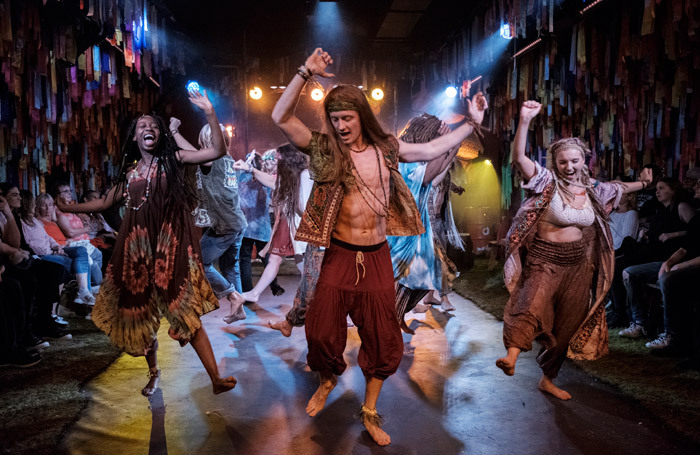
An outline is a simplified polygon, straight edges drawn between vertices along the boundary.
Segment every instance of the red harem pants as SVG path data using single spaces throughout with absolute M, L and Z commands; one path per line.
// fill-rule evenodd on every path
M 550 378 L 556 377 L 566 356 L 569 342 L 584 321 L 589 309 L 593 268 L 586 258 L 584 240 L 573 242 L 550 242 L 536 237 L 528 251 L 519 286 L 511 295 L 504 312 L 503 342 L 506 348 L 516 347 L 524 351 L 532 350 L 532 341 L 537 340 L 542 346 L 537 358 L 537 362 L 545 375 Z
M 361 342 L 358 358 L 358 363 L 366 377 L 373 377 L 384 380 L 397 370 L 403 351 L 403 343 L 395 310 L 395 293 L 393 271 L 389 248 L 386 242 L 369 246 L 358 246 L 332 239 L 330 247 L 326 250 L 314 297 L 307 310 L 305 330 L 308 346 L 307 362 L 311 370 L 341 375 L 347 366 L 343 358 L 347 337 L 347 314 L 357 327 Z

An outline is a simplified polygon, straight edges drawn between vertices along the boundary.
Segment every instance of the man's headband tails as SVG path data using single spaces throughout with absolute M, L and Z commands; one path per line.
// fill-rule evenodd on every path
M 333 112 L 353 110 L 351 111 L 358 111 L 358 107 L 353 102 L 347 101 L 339 101 L 335 100 L 328 103 L 326 111 L 329 113 Z

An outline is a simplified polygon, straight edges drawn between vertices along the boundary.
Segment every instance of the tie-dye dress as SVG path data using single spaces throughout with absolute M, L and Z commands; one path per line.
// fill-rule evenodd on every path
M 149 195 L 138 211 L 131 208 L 139 206 L 146 194 L 147 180 L 132 171 L 130 178 L 129 191 L 131 201 L 126 211 L 115 247 L 96 301 L 92 316 L 94 323 L 107 334 L 115 345 L 134 356 L 145 355 L 152 349 L 163 315 L 170 325 L 169 335 L 184 346 L 201 326 L 200 316 L 219 307 L 218 301 L 204 275 L 202 263 L 198 231 L 194 224 L 192 215 L 184 209 L 179 213 L 166 213 L 165 204 L 168 189 L 165 175 L 152 179 Z

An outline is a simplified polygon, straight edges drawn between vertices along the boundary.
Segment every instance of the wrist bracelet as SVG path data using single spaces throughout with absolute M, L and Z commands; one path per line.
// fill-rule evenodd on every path
M 305 81 L 308 81 L 312 75 L 311 73 L 305 65 L 301 65 L 297 70 L 297 74 L 301 76 Z
M 179 133 L 179 130 L 177 129 L 173 130 L 170 130 L 171 135 L 173 135 L 173 136 Z

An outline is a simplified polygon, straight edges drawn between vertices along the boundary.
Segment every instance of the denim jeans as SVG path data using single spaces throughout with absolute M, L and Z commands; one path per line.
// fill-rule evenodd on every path
M 218 299 L 226 297 L 233 291 L 242 292 L 241 287 L 240 271 L 238 262 L 240 249 L 243 238 L 243 231 L 238 231 L 220 235 L 215 233 L 212 229 L 207 229 L 204 233 L 201 239 L 202 260 L 206 277 L 210 283 Z M 218 258 L 219 270 L 214 267 L 214 263 Z
M 59 255 L 49 255 L 41 256 L 41 259 L 59 264 L 65 268 L 67 272 L 76 274 L 81 273 L 88 273 L 89 269 L 89 264 L 87 252 L 84 247 L 65 247 L 63 251 L 67 254 L 65 256 Z
M 250 238 L 243 238 L 240 254 L 241 283 L 243 292 L 247 292 L 253 289 L 252 276 L 252 271 L 251 267 L 253 246 L 255 245 L 257 252 L 261 251 L 267 244 L 267 242 Z M 270 284 L 270 289 L 278 288 L 276 277 Z M 260 257 L 264 266 L 267 266 L 267 257 Z
M 90 266 L 90 274 L 89 276 L 91 285 L 100 285 L 103 279 L 102 268 L 102 253 L 99 249 L 95 247 L 90 255 L 93 261 L 93 262 Z
M 697 307 L 700 303 L 700 299 L 697 293 L 697 284 L 700 279 L 700 266 L 693 266 L 665 273 L 659 280 L 659 284 L 662 294 L 664 310 L 664 322 L 665 332 L 673 338 L 675 342 L 685 343 L 691 341 L 696 319 L 693 319 L 693 307 Z
M 647 287 L 647 283 L 657 283 L 658 279 L 658 273 L 663 262 L 651 262 L 625 268 L 623 272 L 623 280 L 627 293 L 627 297 L 632 315 L 632 321 L 640 325 L 646 325 L 648 317 L 649 310 L 645 296 L 648 292 Z

